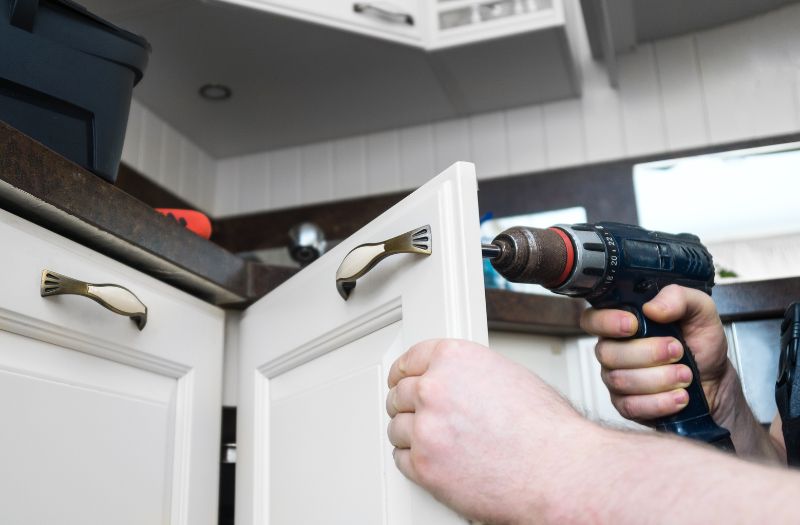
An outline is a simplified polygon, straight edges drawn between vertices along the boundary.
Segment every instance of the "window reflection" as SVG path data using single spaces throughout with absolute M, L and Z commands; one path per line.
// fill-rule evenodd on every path
M 800 275 L 800 142 L 781 145 L 741 150 L 641 164 L 634 166 L 634 184 L 639 220 L 643 227 L 672 233 L 689 232 L 698 235 L 714 256 L 720 279 L 756 280 Z

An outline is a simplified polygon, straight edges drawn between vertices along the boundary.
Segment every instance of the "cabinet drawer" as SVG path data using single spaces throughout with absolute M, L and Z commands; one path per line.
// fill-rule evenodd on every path
M 80 339 L 109 342 L 136 351 L 159 354 L 164 347 L 172 345 L 206 347 L 210 341 L 220 337 L 224 314 L 221 310 L 100 254 L 4 211 L 0 211 L 0 237 L 5 253 L 0 278 L 0 328 L 12 321 L 37 331 L 41 340 L 49 332 L 65 333 Z M 147 308 L 147 324 L 142 330 L 129 318 L 106 309 L 94 301 L 77 295 L 40 296 L 41 274 L 44 269 L 90 283 L 119 285 L 133 292 Z

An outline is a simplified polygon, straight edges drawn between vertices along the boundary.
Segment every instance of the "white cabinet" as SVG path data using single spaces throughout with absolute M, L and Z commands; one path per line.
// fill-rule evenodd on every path
M 411 45 L 422 45 L 423 41 L 420 14 L 420 7 L 426 0 L 381 0 L 369 1 L 347 0 L 215 0 L 237 4 L 332 27 Z
M 224 312 L 171 287 L 6 212 L 0 210 L 0 239 L 5 247 L 0 282 L 0 461 L 4 469 L 0 481 L 0 522 L 22 524 L 52 523 L 84 525 L 173 523 L 187 525 L 216 523 L 219 453 L 222 355 Z M 132 291 L 148 308 L 148 322 L 141 332 L 130 319 L 108 311 L 85 297 L 67 295 L 40 297 L 41 272 L 46 269 L 89 282 L 118 284 Z
M 245 6 L 357 33 L 432 50 L 461 45 L 472 44 L 486 40 L 511 36 L 520 33 L 567 27 L 563 0 L 300 0 L 212 0 Z
M 245 311 L 240 324 L 236 504 L 236 521 L 242 525 L 270 523 L 274 525 L 323 523 L 394 524 L 435 524 L 464 523 L 458 517 L 400 474 L 394 464 L 386 431 L 385 399 L 388 371 L 393 361 L 413 343 L 429 338 L 456 337 L 487 343 L 486 317 L 480 252 L 476 178 L 472 164 L 458 162 Z M 348 299 L 341 297 L 335 284 L 337 269 L 349 251 L 364 243 L 378 243 L 421 226 L 417 242 L 430 243 L 431 255 L 399 254 L 387 257 L 360 279 Z
M 0 477 L 0 522 L 18 524 L 52 523 L 84 525 L 169 523 L 187 525 L 216 523 L 218 493 L 225 312 L 6 212 L 0 210 L 0 238 L 7 249 L 0 281 L 0 454 L 4 475 Z M 476 176 L 472 164 L 457 163 L 241 314 L 230 317 L 228 342 L 238 345 L 237 522 L 241 524 L 350 523 L 427 524 L 463 523 L 462 519 L 402 476 L 393 463 L 384 406 L 389 365 L 412 344 L 430 337 L 456 337 L 488 342 L 479 239 Z M 131 290 L 147 307 L 147 323 L 141 331 L 132 321 L 78 295 L 39 296 L 43 269 L 88 282 L 113 284 Z M 413 228 L 412 244 L 430 247 L 430 255 L 395 253 L 360 277 L 346 300 L 337 289 L 336 274 L 339 264 L 355 246 L 383 241 Z

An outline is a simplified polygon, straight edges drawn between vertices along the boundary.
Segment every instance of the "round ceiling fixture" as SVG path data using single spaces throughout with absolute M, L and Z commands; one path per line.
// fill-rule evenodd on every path
M 222 84 L 205 84 L 200 87 L 198 91 L 201 97 L 207 100 L 214 101 L 222 101 L 231 98 L 232 94 L 231 88 Z

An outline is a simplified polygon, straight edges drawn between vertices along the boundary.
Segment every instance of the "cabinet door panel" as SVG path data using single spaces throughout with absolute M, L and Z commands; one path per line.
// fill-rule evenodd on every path
M 0 502 L 4 523 L 114 523 L 123 524 L 160 523 L 169 512 L 170 470 L 164 467 L 174 462 L 173 426 L 177 380 L 161 376 L 6 332 L 0 332 L 0 346 L 4 351 L 0 366 L 0 395 L 4 425 L 0 425 L 0 460 L 7 475 L 0 477 Z
M 472 164 L 457 163 L 245 311 L 241 319 L 239 405 L 238 410 L 237 523 L 378 523 L 393 524 L 430 523 L 459 523 L 463 521 L 401 475 L 394 464 L 386 432 L 388 420 L 384 407 L 389 366 L 409 345 L 433 337 L 459 337 L 486 343 L 487 333 L 482 277 L 475 173 Z M 358 281 L 348 301 L 342 300 L 335 287 L 336 270 L 346 253 L 360 244 L 382 241 L 429 223 L 433 253 L 427 257 L 405 254 L 388 257 Z

